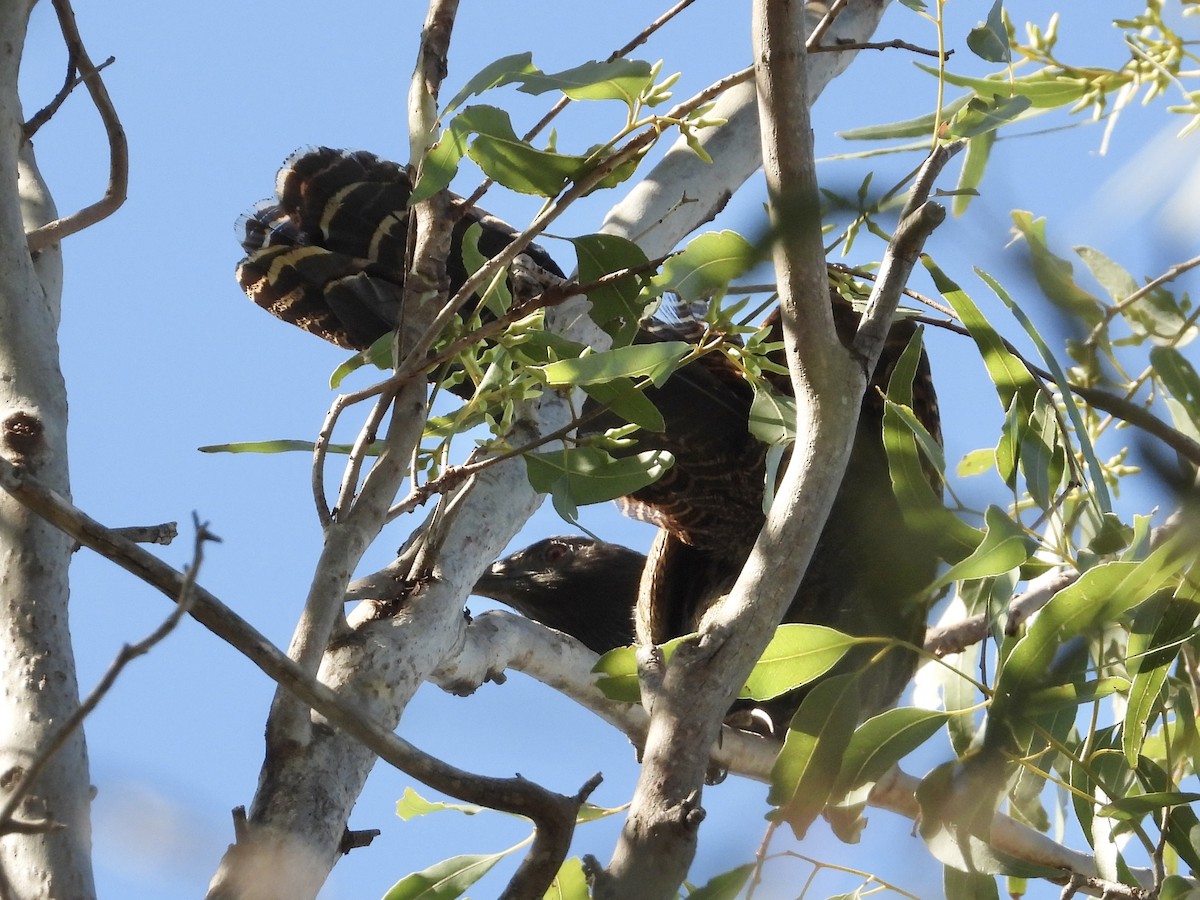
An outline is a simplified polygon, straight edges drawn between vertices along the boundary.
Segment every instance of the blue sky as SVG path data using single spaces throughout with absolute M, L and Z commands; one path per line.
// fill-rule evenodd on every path
M 92 58 L 118 57 L 104 77 L 130 139 L 130 199 L 116 216 L 67 241 L 62 347 L 71 405 L 70 445 L 74 499 L 91 515 L 113 526 L 179 520 L 186 537 L 160 554 L 179 566 L 189 560 L 188 522 L 194 509 L 225 542 L 209 546 L 200 581 L 279 644 L 287 644 L 321 538 L 310 500 L 308 456 L 208 456 L 195 448 L 224 441 L 312 437 L 331 399 L 326 379 L 345 354 L 273 319 L 244 299 L 232 276 L 240 254 L 232 226 L 238 214 L 271 193 L 278 165 L 298 146 L 360 147 L 402 161 L 407 153 L 404 101 L 425 6 L 415 3 L 163 4 L 117 1 L 76 10 Z M 169 898 L 200 893 L 231 835 L 229 808 L 251 800 L 262 756 L 262 728 L 273 685 L 233 651 L 189 621 L 152 655 L 133 664 L 87 725 L 95 785 L 96 871 L 102 897 Z M 1062 254 L 1078 243 L 1096 246 L 1141 278 L 1197 253 L 1200 144 L 1171 137 L 1182 123 L 1165 115 L 1161 104 L 1127 110 L 1102 157 L 1098 126 L 999 142 L 981 196 L 964 217 L 947 221 L 927 247 L 988 311 L 999 314 L 970 270 L 974 263 L 997 275 L 1042 324 L 1054 329 L 1010 239 L 1010 209 L 1048 216 L 1050 237 Z M 520 773 L 568 793 L 599 769 L 606 777 L 594 800 L 610 806 L 626 801 L 637 772 L 625 738 L 555 694 L 517 675 L 464 700 L 425 687 L 404 716 L 401 734 L 462 767 L 499 775 Z M 607 55 L 660 10 L 637 0 L 464 4 L 454 39 L 449 91 L 496 57 L 532 49 L 535 63 L 548 72 Z M 525 825 L 494 814 L 466 820 L 450 813 L 401 824 L 392 807 L 411 779 L 379 769 L 355 811 L 351 827 L 384 829 L 376 844 L 337 865 L 323 898 L 377 897 L 397 878 L 454 853 L 498 851 L 524 837 Z M 865 52 L 823 96 L 813 115 L 820 156 L 861 149 L 836 139 L 837 130 L 907 118 L 933 109 L 936 84 L 902 52 Z M 163 598 L 85 550 L 73 562 L 73 624 L 82 685 L 92 685 L 122 643 L 142 637 L 168 611 Z M 749 62 L 748 3 L 702 1 L 636 54 L 683 73 L 674 93 L 681 98 Z M 93 201 L 103 188 L 108 157 L 96 115 L 80 91 L 35 139 L 39 162 L 63 213 Z M 930 341 L 951 461 L 996 439 L 1000 412 L 978 361 L 960 342 L 935 334 Z M 876 811 L 861 846 L 848 851 L 817 827 L 802 852 L 829 860 L 857 860 L 923 897 L 937 892 L 941 874 L 905 821 Z M 698 878 L 748 860 L 760 838 L 765 787 L 733 779 L 707 791 Z M 66 61 L 48 3 L 34 12 L 22 73 L 27 116 L 43 104 L 59 86 Z M 1123 55 L 1111 18 L 1132 12 L 1132 3 L 1094 2 L 1065 16 L 1061 52 L 1066 58 L 1116 60 Z M 557 124 L 562 148 L 580 150 L 620 124 L 620 110 L 573 109 Z M 911 157 L 822 164 L 823 183 L 853 190 L 869 163 L 880 169 L 875 185 L 891 185 L 917 161 Z M 951 3 L 948 37 L 955 71 L 986 72 L 962 41 L 990 3 Z M 608 539 L 645 548 L 651 533 L 606 507 L 587 511 L 588 526 Z M 933 27 L 895 3 L 877 35 L 934 46 Z M 751 230 L 760 219 L 765 190 L 756 178 L 732 202 L 717 225 Z M 555 225 L 561 235 L 593 232 L 616 196 L 592 195 Z M 484 206 L 518 226 L 536 211 L 534 199 L 492 191 Z M 580 829 L 576 850 L 608 858 L 619 819 Z M 569 529 L 547 505 L 535 515 L 514 545 Z M 399 520 L 368 555 L 364 572 L 386 563 L 412 523 Z M 546 102 L 505 92 L 493 102 L 515 105 L 517 122 L 535 122 Z M 1009 3 L 1014 20 L 1045 16 L 1042 3 Z M 1148 511 L 1154 499 L 1134 489 L 1122 497 L 1125 510 Z M 994 485 L 970 483 L 965 496 L 998 498 Z M 566 269 L 573 263 L 566 243 L 546 241 Z M 863 243 L 849 261 L 877 259 L 880 248 Z M 469 192 L 479 175 L 467 167 L 458 188 Z M 787 878 L 803 878 L 803 866 L 779 864 Z M 936 754 L 910 768 L 917 774 L 940 759 Z M 1002 319 L 1001 330 L 1016 339 L 1017 325 Z

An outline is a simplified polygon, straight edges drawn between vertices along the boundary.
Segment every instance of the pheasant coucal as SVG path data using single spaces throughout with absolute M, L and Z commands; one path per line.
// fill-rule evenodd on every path
M 278 317 L 341 347 L 364 350 L 400 322 L 411 180 L 406 168 L 364 152 L 319 148 L 295 153 L 278 173 L 276 201 L 264 201 L 240 220 L 246 257 L 238 266 L 237 279 L 252 300 Z M 674 374 L 662 387 L 647 390 L 667 423 L 660 434 L 638 433 L 627 454 L 660 447 L 675 455 L 675 465 L 658 481 L 625 498 L 626 509 L 661 528 L 647 565 L 653 588 L 640 617 L 639 639 L 658 643 L 693 630 L 709 603 L 732 585 L 761 526 L 767 449 L 747 428 L 754 389 L 723 354 L 709 353 Z M 914 327 L 900 320 L 893 328 L 865 397 L 849 466 L 814 556 L 784 621 L 827 624 L 852 634 L 920 639 L 928 604 L 918 591 L 932 580 L 937 558 L 907 527 L 891 487 L 881 433 L 883 403 L 875 388 L 885 384 Z M 630 642 L 629 619 L 637 594 L 640 555 L 614 545 L 595 546 L 583 539 L 551 539 L 503 561 L 481 580 L 479 590 L 600 650 Z M 516 233 L 510 226 L 455 199 L 460 218 L 454 228 L 447 273 L 451 294 L 468 278 L 462 254 L 467 227 L 480 224 L 479 251 L 490 258 L 509 245 Z M 893 650 L 874 668 L 863 696 L 865 714 L 894 702 L 916 665 L 914 655 Z M 914 387 L 914 410 L 930 433 L 940 438 L 937 408 L 926 358 L 922 357 Z M 679 322 L 647 321 L 637 337 L 640 342 L 696 338 L 702 326 L 687 318 Z M 859 318 L 846 300 L 830 295 L 840 338 L 848 344 Z M 526 252 L 541 268 L 560 276 L 562 272 L 543 249 L 531 244 Z M 585 427 L 593 433 L 620 423 L 607 413 Z M 861 667 L 874 652 L 864 648 L 843 667 Z M 797 701 L 791 697 L 772 711 L 779 723 Z M 788 393 L 787 378 L 774 377 L 775 388 Z
M 364 151 L 349 151 L 320 147 L 295 152 L 279 171 L 276 182 L 277 199 L 264 201 L 238 220 L 242 245 L 247 254 L 237 267 L 237 280 L 253 302 L 285 321 L 341 347 L 361 351 L 398 326 L 401 316 L 408 229 L 408 203 L 413 185 L 407 168 Z M 451 235 L 451 251 L 446 262 L 450 296 L 463 286 L 469 275 L 463 260 L 463 244 L 468 227 L 478 222 L 481 228 L 477 249 L 489 259 L 504 250 L 518 233 L 512 227 L 479 209 L 464 209 L 462 198 L 453 198 L 452 207 L 461 215 Z M 542 268 L 562 278 L 562 272 L 544 249 L 532 244 L 524 251 Z
M 713 353 L 700 358 L 646 394 L 664 416 L 663 432 L 635 434 L 634 443 L 617 454 L 664 448 L 675 456 L 675 464 L 660 480 L 623 498 L 627 512 L 661 527 L 641 578 L 650 580 L 637 615 L 638 640 L 657 644 L 695 630 L 706 606 L 732 586 L 765 519 L 762 509 L 767 447 L 748 431 L 753 389 L 725 356 Z M 884 404 L 876 389 L 886 384 L 915 327 L 902 319 L 894 324 L 862 403 L 860 418 L 847 470 L 809 566 L 783 621 L 822 624 L 853 635 L 898 638 L 919 644 L 924 631 L 930 598 L 922 593 L 935 576 L 937 559 L 931 546 L 907 527 L 891 484 L 882 435 Z M 602 568 L 598 557 L 616 558 L 611 545 L 590 546 L 587 567 L 576 565 L 584 537 L 572 539 L 575 552 L 558 555 L 554 577 L 521 578 L 527 550 L 496 563 L 521 590 L 520 597 L 496 597 L 530 616 L 560 629 L 544 616 L 561 604 L 588 604 L 587 614 L 573 611 L 571 628 L 564 628 L 598 651 L 622 645 L 595 646 L 599 622 L 618 618 L 636 605 L 639 585 L 627 562 Z M 895 703 L 917 665 L 915 654 L 893 648 L 860 681 L 860 717 L 864 718 Z M 927 359 L 922 355 L 914 382 L 914 411 L 931 435 L 940 441 L 940 422 Z M 695 340 L 698 322 L 655 322 L 641 331 L 639 341 Z M 787 724 L 804 694 L 802 690 L 764 704 L 778 734 Z M 839 335 L 848 344 L 859 316 L 842 297 L 830 294 Z M 853 649 L 835 671 L 863 670 L 879 647 Z M 596 433 L 621 422 L 607 414 L 584 425 L 585 430 Z M 776 389 L 790 393 L 790 384 L 782 376 L 771 376 Z M 767 323 L 779 329 L 774 313 Z M 491 597 L 484 582 L 478 592 Z

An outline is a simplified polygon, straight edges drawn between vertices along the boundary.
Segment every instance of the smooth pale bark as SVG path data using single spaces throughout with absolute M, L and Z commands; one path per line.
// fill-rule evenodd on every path
M 66 444 L 67 402 L 57 343 L 62 278 L 60 249 L 55 244 L 31 258 L 24 232 L 57 217 L 52 201 L 36 170 L 31 147 L 21 139 L 22 112 L 17 93 L 17 77 L 31 2 L 0 2 L 0 432 L 0 454 L 31 471 L 63 494 L 69 494 Z M 68 569 L 72 546 L 70 539 L 5 493 L 0 493 L 0 731 L 0 800 L 4 797 L 78 704 L 78 692 L 68 625 Z M 54 822 L 63 827 L 40 833 L 11 833 L 0 839 L 0 876 L 5 896 L 17 898 L 61 897 L 86 898 L 95 895 L 90 860 L 90 791 L 84 735 L 76 732 L 51 760 L 13 815 L 20 822 Z

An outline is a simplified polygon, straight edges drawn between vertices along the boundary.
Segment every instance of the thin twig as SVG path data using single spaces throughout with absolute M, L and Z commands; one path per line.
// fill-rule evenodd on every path
M 1098 388 L 1068 382 L 1066 385 L 1057 385 L 1060 391 L 1067 389 L 1092 406 L 1125 421 L 1158 439 L 1192 463 L 1200 467 L 1200 443 L 1164 422 L 1144 407 L 1132 401 Z M 1056 383 L 1052 374 L 1028 360 L 1006 339 L 1000 338 L 1006 349 L 1026 367 L 1028 371 L 1038 379 L 1045 382 Z M 914 320 L 970 337 L 969 329 L 958 323 L 915 315 Z
M 624 46 L 613 51 L 607 59 L 607 63 L 623 57 L 648 40 L 650 36 L 694 2 L 696 0 L 681 0 L 652 22 Z M 565 94 L 550 109 L 522 138 L 522 142 L 529 143 L 573 101 Z M 487 178 L 471 194 L 462 208 L 463 212 L 472 209 L 482 198 L 494 183 L 493 179 Z
M 128 185 L 128 149 L 126 136 L 99 72 L 99 68 L 93 65 L 83 44 L 69 0 L 52 0 L 69 53 L 77 62 L 80 72 L 103 123 L 110 150 L 110 170 L 109 181 L 104 195 L 99 201 L 72 214 L 41 226 L 27 233 L 29 252 L 36 252 L 104 219 L 116 211 L 126 200 Z
M 836 0 L 829 7 L 825 14 L 814 27 L 806 40 L 806 52 L 812 52 L 818 48 L 819 43 L 842 11 L 848 5 L 848 0 Z
M 44 107 L 32 116 L 22 127 L 22 138 L 27 141 L 31 139 L 43 125 L 51 119 L 74 89 L 84 82 L 84 78 L 78 74 L 78 70 L 75 58 L 69 55 L 67 73 L 64 84 L 56 96 Z M 115 62 L 115 56 L 111 56 L 94 69 L 99 72 Z
M 461 800 L 532 818 L 540 835 L 566 835 L 568 842 L 580 806 L 599 781 L 591 778 L 574 796 L 563 796 L 519 777 L 497 778 L 474 775 L 423 752 L 388 729 L 364 716 L 344 703 L 332 689 L 301 669 L 252 626 L 205 589 L 194 583 L 194 575 L 181 573 L 138 546 L 99 523 L 29 475 L 28 471 L 0 457 L 0 487 L 48 522 L 175 600 L 184 596 L 191 605 L 186 613 L 253 662 L 261 671 L 292 694 L 298 702 L 324 716 L 334 726 L 345 731 L 391 765 L 434 788 Z M 534 853 L 546 849 L 535 843 Z
M 884 50 L 889 49 L 901 49 L 946 60 L 953 55 L 954 50 L 948 50 L 943 54 L 938 51 L 926 48 L 898 39 L 881 42 L 838 42 L 832 45 L 818 46 L 809 47 L 809 52 L 837 52 L 866 49 Z
M 1186 261 L 1171 266 L 1161 275 L 1153 279 L 1114 305 L 1107 309 L 1102 319 L 1084 341 L 1085 346 L 1094 346 L 1101 334 L 1115 316 L 1146 296 L 1152 291 L 1164 284 L 1169 283 L 1188 271 L 1200 265 L 1200 255 Z
M 193 520 L 196 531 L 192 564 L 183 577 L 175 595 L 176 606 L 156 629 L 139 642 L 124 645 L 101 679 L 89 694 L 67 718 L 59 729 L 24 770 L 20 780 L 11 788 L 4 805 L 0 807 L 0 834 L 12 830 L 9 826 L 15 811 L 52 758 L 108 693 L 125 667 L 136 658 L 147 653 L 171 633 L 191 607 L 196 576 L 203 558 L 203 546 L 206 541 L 221 541 L 207 530 L 207 523 L 203 523 L 193 514 Z

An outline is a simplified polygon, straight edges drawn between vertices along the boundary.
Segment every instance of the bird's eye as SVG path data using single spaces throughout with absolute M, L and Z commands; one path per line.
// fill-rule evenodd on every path
M 568 555 L 569 551 L 568 547 L 562 543 L 555 542 L 548 545 L 545 552 L 545 558 L 548 563 L 556 563 L 560 561 Z

